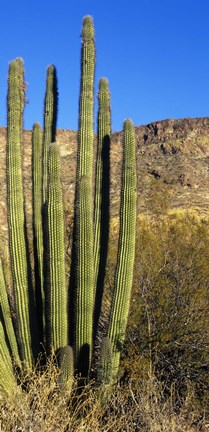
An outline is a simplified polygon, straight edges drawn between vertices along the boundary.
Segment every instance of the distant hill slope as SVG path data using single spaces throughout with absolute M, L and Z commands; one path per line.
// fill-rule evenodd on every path
M 135 128 L 136 132 L 137 151 L 138 187 L 138 212 L 141 213 L 159 210 L 169 208 L 174 210 L 178 208 L 195 210 L 202 215 L 209 214 L 209 117 L 204 118 L 191 118 L 176 120 L 169 119 L 152 123 Z M 67 220 L 73 211 L 76 159 L 76 132 L 59 129 L 57 133 L 57 140 L 61 150 L 64 197 Z M 112 133 L 111 142 L 110 160 L 111 184 L 111 217 L 117 217 L 119 209 L 121 166 L 122 132 Z M 7 239 L 6 180 L 6 128 L 0 127 L 0 203 L 1 237 Z M 24 187 L 26 206 L 27 221 L 29 229 L 31 229 L 31 217 L 32 213 L 31 198 L 31 131 L 24 131 L 23 138 L 23 149 Z

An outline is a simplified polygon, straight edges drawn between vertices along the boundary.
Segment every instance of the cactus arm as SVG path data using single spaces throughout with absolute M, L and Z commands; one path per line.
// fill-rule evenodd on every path
M 77 169 L 77 180 L 83 175 L 87 175 L 92 181 L 93 169 L 93 148 L 94 134 L 93 130 L 94 118 L 94 81 L 95 59 L 95 52 L 94 29 L 92 18 L 90 16 L 86 16 L 83 21 L 82 36 L 81 68 L 80 98 L 79 103 L 79 116 L 78 139 Z
M 14 330 L 11 314 L 8 298 L 3 271 L 1 259 L 0 261 L 0 306 L 2 313 L 5 327 L 11 350 L 12 356 L 16 364 L 20 367 L 21 365 L 20 359 L 19 355 L 17 342 Z
M 13 280 L 13 285 L 17 318 L 17 335 L 21 358 L 30 366 L 32 363 L 32 346 L 30 326 L 29 297 L 28 275 L 26 245 L 25 234 L 24 229 L 25 225 L 23 200 L 22 177 L 21 145 L 22 137 L 22 119 L 24 104 L 24 98 L 25 90 L 23 68 L 23 63 L 20 58 L 11 62 L 9 67 L 8 86 L 8 116 L 7 139 L 7 188 L 8 210 L 9 239 L 10 245 L 10 252 Z
M 108 85 L 108 80 L 105 78 L 101 78 L 99 82 L 98 103 L 98 116 L 97 125 L 98 129 L 97 136 L 97 151 L 95 177 L 94 211 L 94 255 L 95 275 L 94 326 L 94 339 L 97 333 L 98 323 L 101 311 L 106 266 L 108 249 L 109 231 L 109 223 L 110 201 L 109 197 L 110 179 L 110 144 L 111 122 L 110 95 Z
M 51 350 L 57 351 L 58 349 L 67 345 L 67 340 L 68 336 L 67 331 L 67 297 L 65 273 L 65 258 L 64 235 L 64 223 L 63 204 L 61 180 L 61 168 L 58 144 L 54 143 L 49 145 L 48 174 L 48 190 L 47 199 L 48 221 L 49 258 L 50 259 L 49 278 L 49 286 L 47 292 L 46 320 L 48 341 L 47 343 Z
M 50 144 L 56 140 L 56 134 L 57 112 L 58 97 L 57 84 L 57 78 L 56 69 L 54 65 L 49 65 L 47 69 L 46 86 L 45 98 L 44 105 L 44 123 L 43 146 L 43 203 L 46 203 L 47 189 L 48 163 L 48 149 Z
M 92 336 L 93 314 L 93 294 L 94 276 L 93 253 L 93 231 L 91 205 L 90 199 L 91 195 L 91 186 L 89 178 L 86 176 L 82 176 L 80 180 L 77 200 L 76 205 L 76 219 L 77 223 L 76 242 L 76 260 L 77 264 L 76 271 L 76 286 L 75 309 L 75 351 L 77 368 L 84 376 L 88 375 L 90 366 L 92 351 Z
M 104 229 L 108 230 L 107 226 L 103 227 L 104 221 L 104 212 L 109 210 L 107 205 L 108 201 L 107 195 L 109 191 L 106 183 L 106 188 L 103 187 L 104 175 L 105 170 L 104 163 L 109 161 L 104 161 L 104 155 L 109 152 L 110 141 L 111 125 L 110 99 L 110 95 L 108 85 L 108 80 L 105 78 L 101 78 L 99 83 L 98 104 L 99 104 L 98 111 L 98 134 L 97 157 L 96 164 L 95 187 L 94 210 L 94 250 L 95 272 L 95 280 L 97 280 L 99 269 L 101 246 L 101 233 Z M 103 248 L 108 246 L 103 244 Z
M 43 237 L 42 214 L 42 131 L 41 127 L 39 123 L 35 123 L 33 127 L 32 136 L 32 165 L 33 187 L 33 218 L 34 240 L 35 269 L 36 292 L 37 306 L 39 316 L 39 324 L 41 336 L 41 340 L 45 342 L 44 338 L 45 330 L 45 297 L 44 286 L 43 263 Z
M 112 376 L 112 363 L 113 355 L 112 348 L 112 344 L 109 338 L 105 337 L 102 341 L 101 345 L 100 364 L 100 381 L 101 381 L 103 385 L 109 384 Z
M 2 390 L 8 395 L 12 395 L 17 384 L 12 365 L 12 362 L 7 344 L 5 339 L 5 335 L 3 326 L 1 320 L 0 323 L 0 390 Z
M 93 109 L 94 89 L 95 49 L 93 20 L 90 16 L 86 16 L 83 21 L 82 36 L 81 69 L 80 97 L 79 104 L 79 121 L 77 158 L 75 212 L 76 259 L 75 320 L 75 350 L 76 366 L 79 372 L 84 376 L 88 375 L 90 366 L 92 350 L 93 312 L 94 278 L 93 251 L 93 204 L 92 200 L 93 192 L 93 152 L 94 139 L 93 124 L 94 114 Z
M 135 251 L 136 212 L 136 166 L 135 143 L 135 137 L 133 123 L 129 120 L 124 121 L 124 141 L 122 179 L 120 218 L 119 240 L 116 270 L 114 284 L 113 298 L 111 307 L 108 331 L 108 337 L 111 341 L 113 347 L 112 372 L 112 380 L 116 378 L 118 372 L 120 357 L 120 353 L 123 345 L 127 323 L 133 276 L 133 270 Z
M 68 396 L 71 391 L 73 382 L 74 370 L 74 356 L 72 347 L 68 345 L 64 346 L 66 347 L 61 348 L 59 355 L 59 359 L 60 373 L 58 377 L 58 381 L 59 387 L 63 390 L 68 392 Z

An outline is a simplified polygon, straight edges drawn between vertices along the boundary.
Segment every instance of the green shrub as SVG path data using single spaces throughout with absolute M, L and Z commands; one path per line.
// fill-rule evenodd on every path
M 129 355 L 123 363 L 130 375 L 155 376 L 167 386 L 175 385 L 178 394 L 184 396 L 189 383 L 194 387 L 197 400 L 202 401 L 206 408 L 208 401 L 209 381 L 209 318 L 208 314 L 209 302 L 209 222 L 186 215 L 181 217 L 171 218 L 167 217 L 161 220 L 143 219 L 138 222 L 133 295 L 127 334 L 126 351 Z

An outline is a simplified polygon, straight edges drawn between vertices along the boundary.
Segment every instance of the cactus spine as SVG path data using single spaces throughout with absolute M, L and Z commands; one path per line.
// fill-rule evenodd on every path
M 41 339 L 43 339 L 43 335 L 45 331 L 45 299 L 44 286 L 43 263 L 43 237 L 42 214 L 42 147 L 42 131 L 41 127 L 39 123 L 35 123 L 33 127 L 32 136 L 32 162 L 33 184 L 33 217 L 34 239 L 34 249 L 36 268 L 36 289 L 37 306 L 39 309 L 39 323 L 41 335 Z
M 49 260 L 49 287 L 47 287 L 46 309 L 47 343 L 48 347 L 56 352 L 58 349 L 67 345 L 67 298 L 65 274 L 65 258 L 64 235 L 64 221 L 62 196 L 61 173 L 59 150 L 57 143 L 52 143 L 49 147 L 48 170 L 48 183 L 47 208 Z
M 30 367 L 32 364 L 32 347 L 30 321 L 29 300 L 28 271 L 27 264 L 26 243 L 24 230 L 25 226 L 22 181 L 22 164 L 21 155 L 23 112 L 24 107 L 25 89 L 23 63 L 21 59 L 16 59 L 10 63 L 8 81 L 8 95 L 7 99 L 8 105 L 7 149 L 7 174 L 8 219 L 9 231 L 10 251 L 13 279 L 13 284 L 17 318 L 17 335 L 21 357 Z
M 57 84 L 57 76 L 56 69 L 54 65 L 49 65 L 47 69 L 46 85 L 46 89 L 44 107 L 44 125 L 43 148 L 43 203 L 46 203 L 47 189 L 48 163 L 48 149 L 50 144 L 56 140 L 56 134 L 57 112 L 58 97 Z
M 81 69 L 81 82 L 80 91 L 79 114 L 78 149 L 77 160 L 77 175 L 75 223 L 76 223 L 76 283 L 75 306 L 75 346 L 76 366 L 84 376 L 88 374 L 90 365 L 92 349 L 93 304 L 94 286 L 93 240 L 93 220 L 92 197 L 93 193 L 92 189 L 93 161 L 93 143 L 94 139 L 93 126 L 94 75 L 95 55 L 94 28 L 92 18 L 88 16 L 83 19 L 82 38 Z
M 113 349 L 112 368 L 112 379 L 115 380 L 118 372 L 121 350 L 123 345 L 127 323 L 133 276 L 133 270 L 135 251 L 136 212 L 136 165 L 135 142 L 135 136 L 133 124 L 130 120 L 125 120 L 124 125 L 123 156 L 122 183 L 121 195 L 120 218 L 119 242 L 115 277 L 114 282 L 114 288 L 108 330 L 108 337 L 112 344 Z

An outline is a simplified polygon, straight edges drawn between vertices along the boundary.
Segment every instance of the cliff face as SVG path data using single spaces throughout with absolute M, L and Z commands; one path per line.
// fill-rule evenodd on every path
M 134 128 L 136 130 L 137 152 L 138 186 L 138 213 L 154 211 L 159 204 L 161 210 L 164 206 L 173 209 L 179 208 L 196 210 L 203 215 L 209 214 L 209 117 L 205 118 L 174 120 L 165 120 Z M 60 146 L 62 161 L 62 170 L 65 212 L 66 212 L 66 229 L 68 230 L 72 219 L 75 183 L 76 155 L 76 133 L 68 130 L 57 130 L 57 141 Z M 111 199 L 111 217 L 117 217 L 119 209 L 122 145 L 122 132 L 112 134 L 111 140 L 110 161 L 111 187 L 110 191 Z M 31 131 L 24 131 L 23 138 L 23 167 L 25 204 L 28 228 L 31 232 L 32 222 L 32 207 L 31 194 L 32 190 L 31 177 Z M 0 212 L 1 228 L 0 235 L 2 240 L 7 241 L 6 175 L 6 129 L 1 127 L 0 132 Z

